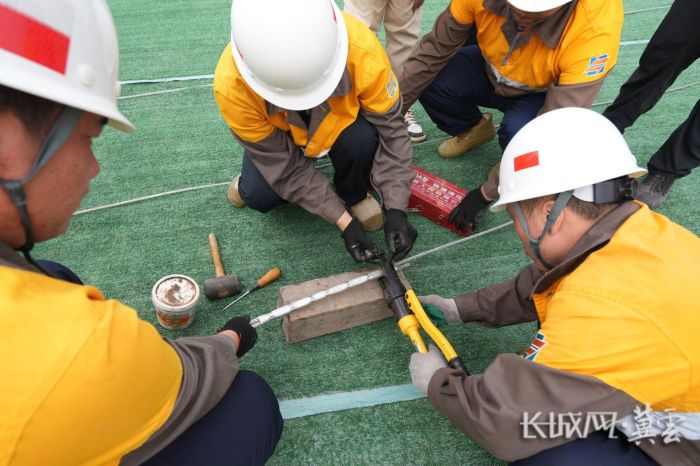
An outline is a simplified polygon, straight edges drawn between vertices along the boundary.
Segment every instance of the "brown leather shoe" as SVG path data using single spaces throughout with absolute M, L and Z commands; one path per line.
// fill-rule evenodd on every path
M 379 203 L 369 194 L 367 194 L 366 198 L 358 203 L 350 207 L 350 210 L 352 214 L 362 225 L 366 231 L 375 231 L 380 229 L 383 224 L 383 214 Z
M 496 134 L 495 128 L 492 119 L 492 113 L 484 113 L 483 116 L 485 120 L 468 130 L 443 142 L 438 148 L 438 154 L 443 158 L 449 159 L 456 158 L 464 154 L 470 150 L 495 138 Z
M 228 199 L 231 204 L 236 207 L 241 208 L 245 207 L 246 205 L 245 201 L 241 197 L 238 189 L 239 185 L 240 177 L 239 173 L 232 181 L 229 187 L 228 192 Z

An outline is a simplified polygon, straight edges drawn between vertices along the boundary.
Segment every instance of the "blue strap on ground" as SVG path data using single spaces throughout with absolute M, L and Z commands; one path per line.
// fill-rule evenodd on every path
M 414 400 L 426 397 L 424 393 L 420 392 L 411 384 L 400 385 L 329 394 L 311 397 L 280 401 L 280 409 L 285 420 L 332 412 Z

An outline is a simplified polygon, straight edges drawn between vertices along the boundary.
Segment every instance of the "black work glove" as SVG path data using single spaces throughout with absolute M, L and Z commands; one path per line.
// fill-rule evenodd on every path
M 453 209 L 449 216 L 448 221 L 461 231 L 465 231 L 470 225 L 476 225 L 483 215 L 483 211 L 488 207 L 491 202 L 485 199 L 481 191 L 481 185 L 479 187 L 469 191 L 467 195 L 458 206 Z
M 360 263 L 374 259 L 378 255 L 378 251 L 376 245 L 368 236 L 361 224 L 354 217 L 341 234 L 345 244 L 346 248 L 356 262 Z
M 414 227 L 408 222 L 406 213 L 397 209 L 388 209 L 386 212 L 384 225 L 385 241 L 386 245 L 390 252 L 394 254 L 394 259 L 399 260 L 406 256 L 411 249 L 418 235 Z
M 240 342 L 236 354 L 239 358 L 247 353 L 255 344 L 257 340 L 257 332 L 255 328 L 250 325 L 250 316 L 238 316 L 229 320 L 219 331 L 220 332 L 226 330 L 231 330 L 239 335 Z

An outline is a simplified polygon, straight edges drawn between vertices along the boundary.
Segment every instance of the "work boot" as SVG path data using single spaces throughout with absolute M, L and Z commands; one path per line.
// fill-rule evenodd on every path
M 654 209 L 664 202 L 669 193 L 670 189 L 676 178 L 674 175 L 649 172 L 638 186 L 636 193 L 636 198 L 641 201 L 647 204 L 649 208 Z
M 245 202 L 240 195 L 239 190 L 239 184 L 241 175 L 239 174 L 235 176 L 230 185 L 228 191 L 228 199 L 231 204 L 236 207 L 241 208 L 246 206 Z
M 358 203 L 350 207 L 350 210 L 352 214 L 362 225 L 366 231 L 375 231 L 381 229 L 383 222 L 383 214 L 379 203 L 369 194 L 367 194 L 366 198 Z
M 470 150 L 495 138 L 496 134 L 495 128 L 492 119 L 492 113 L 483 113 L 484 119 L 475 126 L 470 129 L 443 142 L 438 148 L 438 154 L 443 158 L 449 159 L 456 158 L 464 154 Z
M 426 135 L 423 130 L 421 126 L 417 121 L 414 116 L 411 110 L 409 109 L 404 117 L 404 121 L 406 125 L 410 138 L 412 142 L 420 142 L 426 140 Z

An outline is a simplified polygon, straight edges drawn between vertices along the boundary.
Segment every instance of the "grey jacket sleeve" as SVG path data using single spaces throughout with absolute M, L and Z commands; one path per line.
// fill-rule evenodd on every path
M 433 29 L 422 38 L 416 49 L 406 63 L 399 79 L 399 83 L 403 98 L 402 115 L 406 112 L 415 102 L 436 76 L 464 44 L 472 25 L 464 25 L 458 22 L 452 15 L 449 4 L 444 12 L 439 16 L 434 24 Z
M 183 371 L 181 386 L 172 412 L 167 420 L 145 443 L 122 458 L 121 465 L 138 465 L 149 459 L 168 445 L 216 405 L 229 388 L 239 369 L 235 343 L 225 334 L 203 337 L 186 337 L 175 340 L 165 339 L 176 351 L 182 363 Z
M 474 292 L 454 297 L 462 321 L 476 323 L 488 327 L 500 327 L 514 324 L 534 321 L 538 318 L 536 309 L 530 295 L 542 273 L 532 264 L 525 268 L 513 279 L 503 283 L 492 285 Z
M 312 159 L 304 156 L 300 148 L 294 144 L 289 135 L 276 128 L 268 137 L 257 143 L 245 141 L 233 134 L 246 151 L 256 167 L 273 190 L 281 197 L 286 200 L 297 204 L 309 212 L 320 216 L 329 222 L 334 224 L 346 210 L 342 201 L 331 187 L 328 179 L 315 168 Z
M 593 81 L 579 84 L 563 85 L 553 84 L 548 88 L 543 106 L 538 113 L 542 114 L 559 108 L 570 107 L 590 108 L 600 91 L 605 80 L 605 77 Z
M 407 211 L 411 183 L 416 173 L 410 167 L 413 153 L 410 141 L 400 109 L 401 105 L 401 98 L 385 113 L 377 113 L 369 112 L 363 109 L 360 112 L 365 119 L 377 129 L 379 136 L 379 146 L 374 158 L 371 174 L 371 181 L 381 194 L 385 209 L 393 208 L 403 211 Z
M 439 411 L 449 418 L 453 424 L 494 455 L 509 462 L 523 458 L 582 436 L 586 413 L 616 413 L 607 417 L 599 416 L 599 421 L 611 424 L 629 414 L 639 403 L 624 392 L 613 388 L 593 377 L 575 374 L 551 368 L 512 354 L 501 354 L 481 375 L 465 376 L 461 372 L 446 368 L 438 370 L 431 379 L 428 391 L 429 398 Z M 551 412 L 555 415 L 569 413 L 583 413 L 584 417 L 579 426 L 579 432 L 573 431 L 569 437 L 550 435 L 547 427 L 543 427 L 545 436 L 540 435 L 531 422 L 546 422 Z

